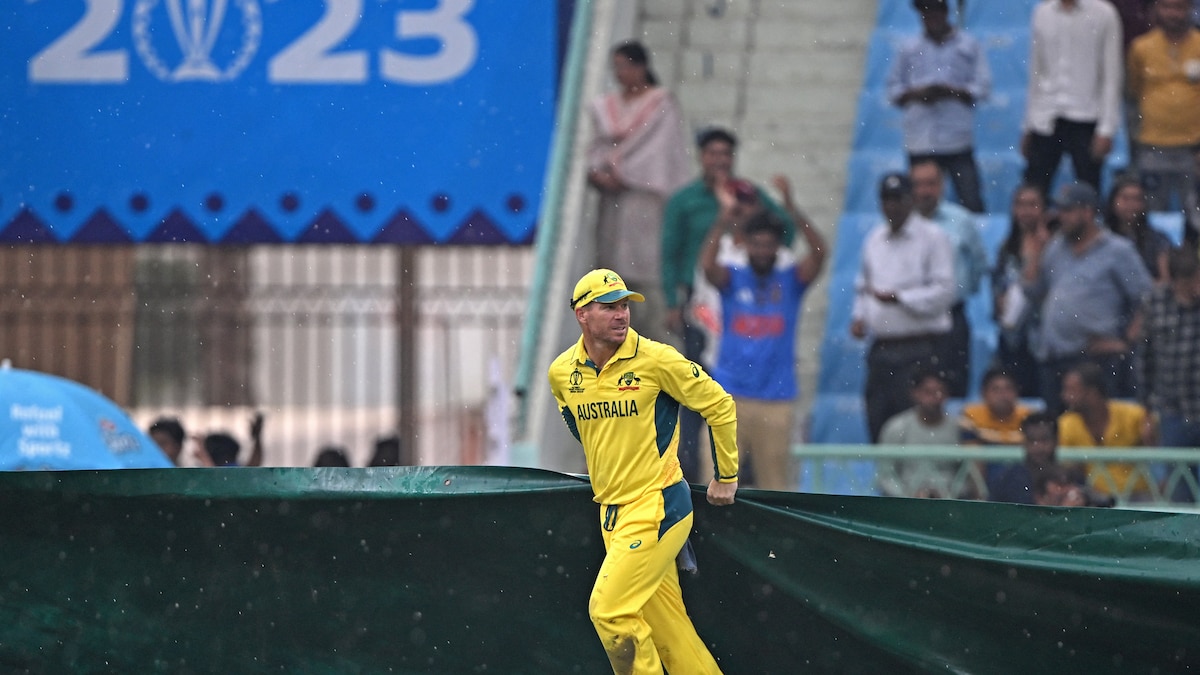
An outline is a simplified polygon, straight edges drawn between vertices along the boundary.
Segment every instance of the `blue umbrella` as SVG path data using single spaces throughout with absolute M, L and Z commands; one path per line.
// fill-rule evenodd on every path
M 65 470 L 127 468 L 164 468 L 174 466 L 152 440 L 138 428 L 119 406 L 99 393 L 71 380 L 33 371 L 14 369 L 6 359 L 0 366 L 0 470 Z

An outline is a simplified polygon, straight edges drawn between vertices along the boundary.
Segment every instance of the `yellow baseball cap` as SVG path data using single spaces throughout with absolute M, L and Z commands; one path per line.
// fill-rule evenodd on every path
M 610 269 L 596 269 L 586 273 L 577 283 L 572 294 L 571 309 L 577 309 L 586 305 L 593 301 L 603 303 L 613 303 L 623 299 L 627 299 L 638 302 L 644 302 L 644 295 L 629 290 L 621 277 Z

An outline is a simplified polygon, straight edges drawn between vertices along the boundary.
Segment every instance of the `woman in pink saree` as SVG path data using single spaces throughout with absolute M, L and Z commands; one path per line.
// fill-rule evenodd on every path
M 596 266 L 618 270 L 627 283 L 643 292 L 646 298 L 634 320 L 639 332 L 653 339 L 666 342 L 665 307 L 660 270 L 661 226 L 664 202 L 690 179 L 691 167 L 679 106 L 670 92 L 659 86 L 649 63 L 648 53 L 640 43 L 631 40 L 614 48 L 612 55 L 613 74 L 620 88 L 593 100 L 590 110 L 594 126 L 594 135 L 589 151 L 588 182 L 600 192 L 596 229 Z

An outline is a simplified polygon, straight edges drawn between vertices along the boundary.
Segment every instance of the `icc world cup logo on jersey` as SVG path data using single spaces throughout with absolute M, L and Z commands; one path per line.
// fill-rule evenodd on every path
M 261 12 L 256 0 L 137 0 L 133 14 L 133 36 L 135 48 L 146 67 L 160 80 L 175 82 L 186 81 L 227 81 L 235 78 L 250 64 L 261 42 L 262 32 Z M 231 19 L 232 9 L 240 16 L 240 20 Z
M 573 393 L 582 393 L 585 389 L 581 386 L 583 381 L 583 375 L 577 368 L 569 375 L 569 382 L 570 386 L 569 391 Z

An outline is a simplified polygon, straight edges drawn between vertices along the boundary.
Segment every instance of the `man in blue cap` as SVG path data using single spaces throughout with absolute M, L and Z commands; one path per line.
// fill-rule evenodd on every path
M 1133 243 L 1102 228 L 1098 221 L 1099 195 L 1089 183 L 1077 182 L 1063 185 L 1056 193 L 1054 203 L 1059 213 L 1060 231 L 1047 244 L 1044 251 L 1035 251 L 1026 258 L 1023 281 L 1027 297 L 1041 308 L 1041 335 L 1034 353 L 1039 362 L 1040 389 L 1048 410 L 1062 413 L 1061 384 L 1065 372 L 1084 362 L 1094 362 L 1106 376 L 1106 389 L 1115 397 L 1128 398 L 1136 394 L 1133 375 L 1133 347 L 1141 338 L 1142 301 L 1152 288 L 1152 281 Z

